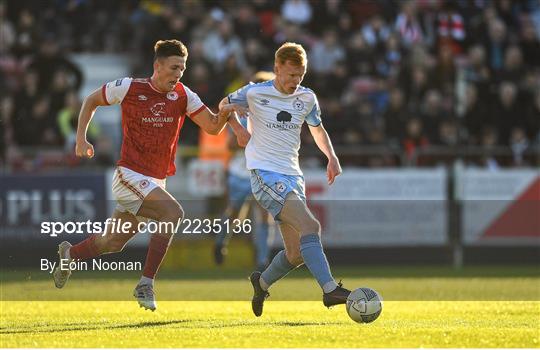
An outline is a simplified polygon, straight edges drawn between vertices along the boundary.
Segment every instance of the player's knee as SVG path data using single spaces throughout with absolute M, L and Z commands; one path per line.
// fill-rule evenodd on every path
M 115 241 L 111 241 L 108 246 L 108 250 L 107 253 L 114 253 L 121 252 L 123 249 L 125 245 L 125 242 Z
M 162 212 L 162 214 L 160 218 L 160 221 L 167 222 L 173 222 L 175 223 L 184 218 L 184 213 L 183 209 L 178 202 L 173 202 L 165 207 Z
M 94 243 L 98 251 L 102 254 L 114 253 L 119 252 L 124 248 L 125 242 L 115 239 L 114 234 L 106 234 L 108 235 L 101 236 L 93 242 Z
M 93 242 L 93 244 L 97 252 L 101 254 L 106 253 L 107 251 L 108 242 L 111 235 L 109 234 L 104 235 L 98 234 L 100 235 L 97 235 Z
M 299 250 L 292 252 L 286 251 L 286 257 L 290 264 L 294 266 L 298 266 L 302 264 L 303 264 L 303 259 Z
M 321 226 L 319 221 L 313 218 L 311 218 L 302 223 L 302 226 L 300 230 L 303 233 L 308 233 L 306 234 L 316 233 L 320 235 L 321 230 Z

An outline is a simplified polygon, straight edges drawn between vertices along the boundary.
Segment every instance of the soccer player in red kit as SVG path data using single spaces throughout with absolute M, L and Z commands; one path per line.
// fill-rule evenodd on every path
M 76 145 L 76 156 L 92 158 L 94 154 L 93 146 L 86 139 L 87 128 L 97 107 L 117 104 L 121 104 L 122 116 L 123 140 L 120 159 L 115 170 L 112 187 L 113 194 L 118 203 L 112 218 L 123 223 L 130 222 L 133 229 L 128 232 L 120 232 L 119 227 L 113 233 L 108 224 L 104 234 L 95 234 L 73 246 L 67 242 L 59 244 L 59 257 L 65 261 L 89 259 L 108 253 L 119 252 L 135 234 L 140 219 L 149 219 L 176 225 L 184 216 L 182 207 L 165 189 L 166 177 L 176 174 L 174 162 L 179 133 L 186 116 L 210 134 L 219 134 L 231 116 L 232 127 L 239 126 L 235 113 L 245 114 L 247 110 L 242 110 L 233 105 L 223 106 L 216 115 L 206 107 L 197 95 L 179 81 L 186 67 L 187 49 L 179 40 L 166 40 L 156 42 L 154 49 L 153 75 L 149 78 L 141 79 L 124 78 L 107 83 L 92 93 L 85 99 L 79 115 Z M 174 233 L 171 225 L 164 225 L 164 231 L 152 234 L 141 279 L 133 292 L 140 306 L 153 311 L 157 308 L 154 290 L 154 278 L 165 255 Z M 53 274 L 56 287 L 62 288 L 71 274 L 70 269 L 61 269 L 59 264 Z

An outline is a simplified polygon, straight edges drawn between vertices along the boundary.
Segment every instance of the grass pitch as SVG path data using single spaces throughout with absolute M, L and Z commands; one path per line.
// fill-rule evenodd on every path
M 490 277 L 475 273 L 439 273 L 435 276 L 417 272 L 400 277 L 385 274 L 385 270 L 370 269 L 372 276 L 361 278 L 346 270 L 336 271 L 350 287 L 369 286 L 379 291 L 385 299 L 382 315 L 372 324 L 357 324 L 349 319 L 343 305 L 326 310 L 320 300 L 320 291 L 304 272 L 290 275 L 271 290 L 272 296 L 266 304 L 263 317 L 253 317 L 250 307 L 250 286 L 242 275 L 210 273 L 202 277 L 174 277 L 164 274 L 157 284 L 159 310 L 153 313 L 140 309 L 130 294 L 137 280 L 135 275 L 124 278 L 99 278 L 95 276 L 75 275 L 64 290 L 56 290 L 48 276 L 38 276 L 22 281 L 15 277 L 4 274 L 2 284 L 2 300 L 0 304 L 0 347 L 179 347 L 401 347 L 540 347 L 540 287 L 537 269 L 493 276 L 493 268 L 489 268 Z M 175 295 L 187 296 L 181 302 Z M 84 300 L 72 300 L 77 295 Z

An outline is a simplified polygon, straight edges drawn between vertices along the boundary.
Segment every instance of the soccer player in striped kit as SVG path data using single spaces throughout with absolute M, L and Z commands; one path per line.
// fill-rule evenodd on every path
M 298 153 L 301 141 L 300 134 L 303 123 L 307 123 L 316 144 L 328 159 L 327 170 L 328 185 L 331 185 L 342 170 L 329 137 L 322 124 L 321 113 L 315 93 L 310 89 L 300 85 L 307 70 L 307 56 L 303 46 L 293 43 L 285 43 L 276 51 L 274 69 L 275 79 L 256 84 L 251 83 L 230 94 L 219 103 L 223 106 L 233 103 L 249 109 L 250 128 L 251 136 L 245 151 L 247 168 L 251 171 L 251 186 L 254 197 L 263 208 L 273 215 L 280 228 L 284 243 L 286 249 L 279 251 L 264 271 L 256 271 L 251 274 L 250 280 L 254 290 L 252 301 L 252 310 L 257 317 L 262 315 L 264 301 L 269 296 L 268 289 L 291 271 L 304 263 L 322 288 L 324 305 L 328 307 L 345 303 L 350 292 L 334 279 L 321 243 L 321 225 L 306 205 L 304 177 L 299 165 Z
M 114 174 L 112 192 L 118 204 L 111 218 L 131 223 L 131 228 L 136 228 L 141 220 L 151 219 L 156 221 L 177 224 L 184 216 L 182 207 L 165 189 L 166 177 L 176 174 L 174 162 L 180 130 L 187 116 L 209 134 L 220 134 L 231 115 L 230 123 L 232 127 L 239 127 L 235 112 L 242 115 L 247 111 L 232 104 L 222 105 L 217 115 L 209 110 L 195 93 L 179 81 L 186 67 L 188 50 L 179 40 L 160 40 L 155 44 L 154 51 L 153 75 L 149 78 L 138 79 L 124 78 L 107 83 L 89 95 L 84 101 L 79 116 L 76 145 L 76 156 L 92 158 L 94 154 L 93 146 L 86 139 L 87 128 L 97 107 L 117 104 L 121 104 L 123 137 L 120 159 Z M 154 279 L 174 234 L 173 230 L 169 227 L 161 232 L 152 234 L 142 276 L 134 291 L 134 295 L 140 306 L 153 311 L 157 308 L 154 290 Z M 65 261 L 89 259 L 108 253 L 119 252 L 136 233 L 136 229 L 126 232 L 110 232 L 108 225 L 105 234 L 95 234 L 73 246 L 65 241 L 59 244 L 59 257 Z M 58 267 L 53 274 L 55 286 L 62 289 L 72 272 Z

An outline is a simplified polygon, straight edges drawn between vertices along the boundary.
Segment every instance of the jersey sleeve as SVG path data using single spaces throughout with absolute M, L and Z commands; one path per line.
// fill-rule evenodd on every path
M 120 104 L 126 96 L 132 82 L 132 78 L 122 78 L 107 83 L 102 86 L 102 95 L 105 101 L 109 105 Z
M 250 88 L 254 86 L 254 85 L 255 84 L 251 83 L 243 87 L 228 95 L 228 99 L 229 103 L 232 103 L 248 108 L 247 92 L 248 92 Z
M 202 101 L 198 95 L 186 86 L 184 85 L 185 92 L 187 97 L 187 103 L 186 112 L 190 118 L 192 118 L 205 109 L 206 109 L 206 106 Z
M 306 115 L 305 120 L 308 125 L 313 126 L 317 126 L 321 124 L 322 122 L 321 115 L 321 111 L 316 97 L 315 94 L 312 94 L 313 98 L 313 106 L 310 112 Z

